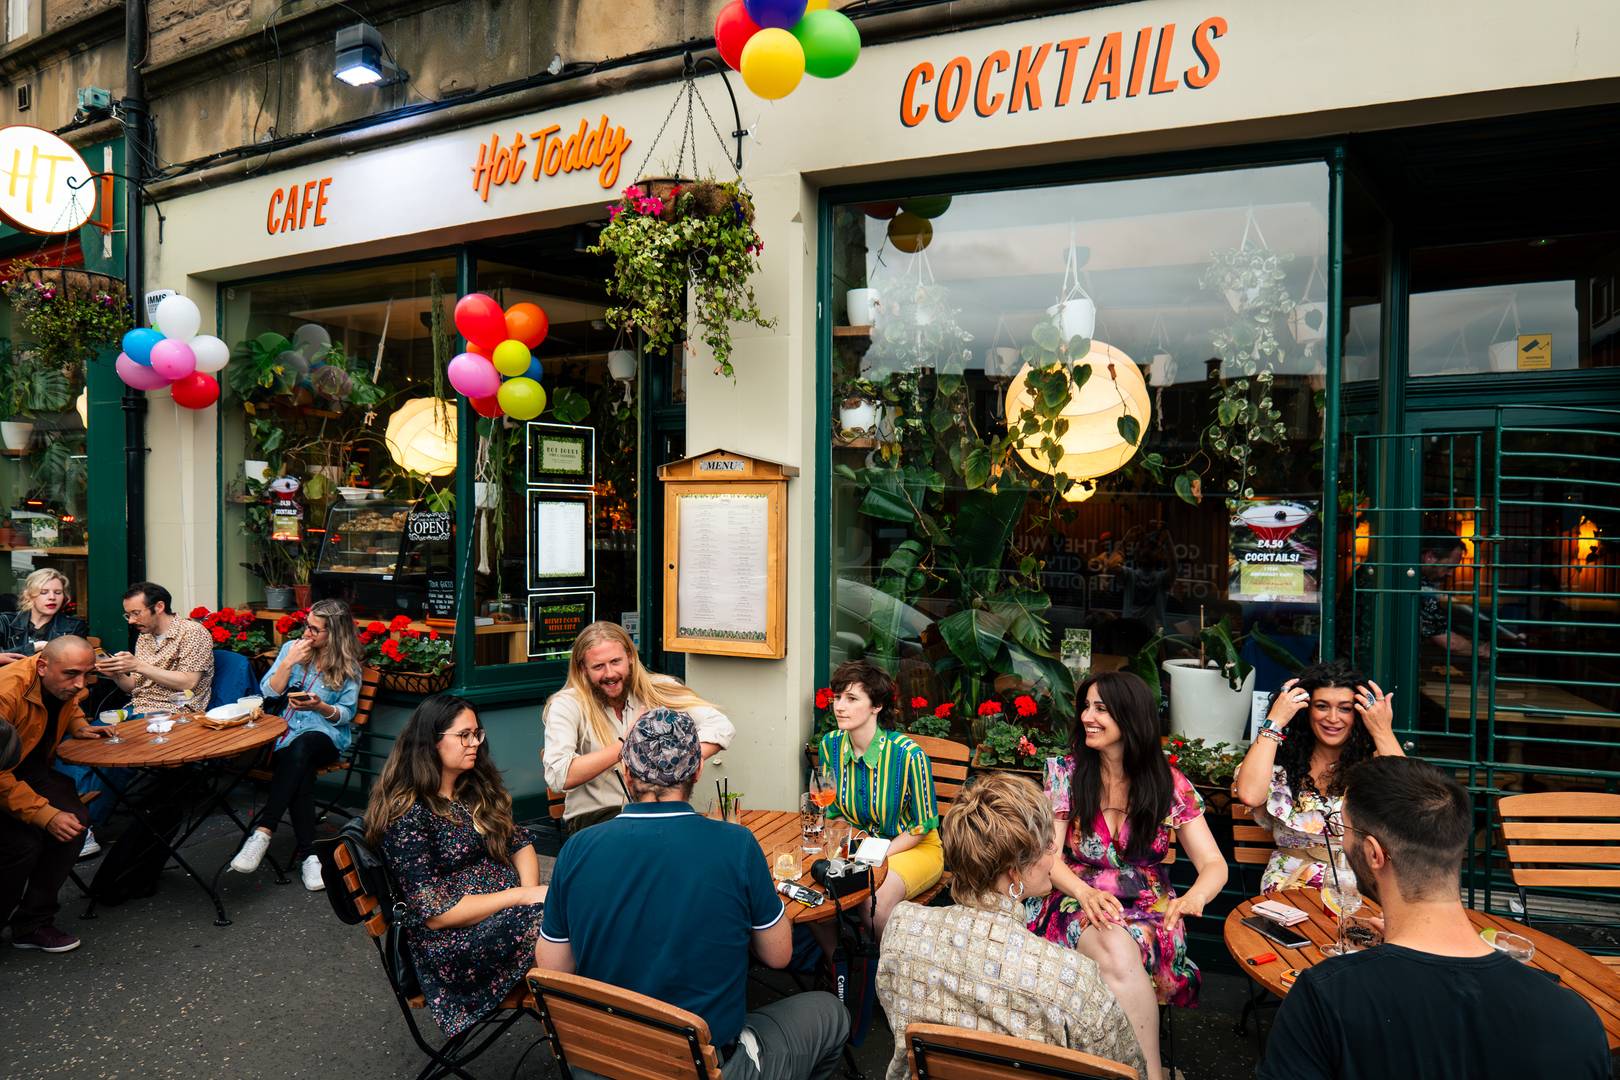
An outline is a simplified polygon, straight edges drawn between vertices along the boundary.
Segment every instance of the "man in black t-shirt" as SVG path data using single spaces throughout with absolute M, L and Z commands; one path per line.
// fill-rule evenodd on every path
M 1377 1080 L 1418 1076 L 1428 1080 L 1519 1080 L 1552 1076 L 1564 1080 L 1607 1080 L 1612 1075 L 1606 1036 L 1599 1018 L 1583 999 L 1540 972 L 1496 951 L 1479 936 L 1458 899 L 1461 862 L 1471 826 L 1470 798 L 1454 780 L 1420 760 L 1379 756 L 1357 767 L 1348 779 L 1340 837 L 1362 892 L 1383 905 L 1386 944 L 1345 957 L 1329 959 L 1302 973 L 1277 1014 L 1258 1073 L 1262 1080 Z

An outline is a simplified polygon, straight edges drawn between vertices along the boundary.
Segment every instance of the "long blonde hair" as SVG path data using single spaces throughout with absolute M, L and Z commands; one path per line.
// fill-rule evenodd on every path
M 69 598 L 71 583 L 64 573 L 53 568 L 41 568 L 30 573 L 25 582 L 24 588 L 18 600 L 18 610 L 32 613 L 34 600 L 48 582 L 55 580 L 61 583 L 63 594 L 63 608 Z
M 368 843 L 380 847 L 388 828 L 419 802 L 441 818 L 455 820 L 449 801 L 440 795 L 442 768 L 436 745 L 464 710 L 477 713 L 469 702 L 452 694 L 438 694 L 421 701 L 399 736 L 370 794 L 365 820 Z M 458 778 L 452 797 L 466 806 L 491 858 L 506 865 L 512 865 L 510 848 L 515 829 L 510 795 L 492 761 L 488 739 L 478 747 L 474 766 Z
M 598 621 L 589 625 L 580 632 L 572 647 L 565 687 L 574 691 L 581 701 L 588 722 L 598 744 L 607 745 L 617 737 L 607 709 L 596 692 L 585 670 L 585 655 L 591 648 L 608 643 L 621 645 L 628 657 L 627 694 L 650 708 L 659 707 L 682 711 L 697 707 L 714 707 L 683 684 L 673 679 L 656 679 L 642 664 L 631 638 L 621 625 L 610 621 Z
M 341 600 L 325 599 L 314 604 L 307 613 L 311 616 L 318 616 L 325 620 L 327 633 L 326 642 L 312 657 L 311 664 L 329 688 L 338 689 L 351 679 L 360 679 L 363 666 L 363 652 L 359 642 L 354 618 L 348 605 Z

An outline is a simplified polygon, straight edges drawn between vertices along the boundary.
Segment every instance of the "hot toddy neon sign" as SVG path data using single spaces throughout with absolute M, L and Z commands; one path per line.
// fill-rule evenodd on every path
M 587 120 L 581 120 L 577 129 L 565 137 L 559 124 L 553 124 L 527 133 L 517 132 L 505 146 L 499 133 L 492 134 L 479 148 L 477 163 L 473 167 L 473 188 L 486 203 L 494 187 L 589 169 L 599 169 L 598 181 L 604 189 L 613 189 L 619 177 L 623 154 L 631 142 L 622 126 L 613 126 L 605 114 L 593 129 Z M 532 158 L 525 156 L 532 150 Z

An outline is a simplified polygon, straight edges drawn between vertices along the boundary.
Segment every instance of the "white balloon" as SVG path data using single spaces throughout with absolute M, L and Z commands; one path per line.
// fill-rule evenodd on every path
M 185 296 L 175 295 L 164 299 L 157 307 L 154 319 L 155 326 L 167 338 L 187 343 L 198 334 L 201 323 L 201 314 L 196 304 Z
M 196 357 L 196 370 L 210 374 L 218 372 L 226 366 L 230 357 L 230 347 L 219 338 L 211 335 L 201 335 L 192 339 L 189 343 Z
M 292 341 L 307 358 L 312 359 L 331 345 L 330 333 L 321 325 L 307 322 L 296 329 Z
M 297 372 L 300 378 L 307 375 L 309 371 L 309 361 L 300 353 L 293 350 L 287 350 L 278 355 L 277 362 L 285 369 Z
M 323 344 L 315 340 L 306 340 L 295 347 L 295 351 L 304 358 L 307 366 L 313 368 L 327 352 L 331 347 L 329 342 Z

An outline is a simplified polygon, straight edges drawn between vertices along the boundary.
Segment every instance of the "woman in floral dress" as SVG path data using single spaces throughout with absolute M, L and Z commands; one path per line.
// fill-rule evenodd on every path
M 1079 689 L 1082 710 L 1070 755 L 1047 761 L 1046 787 L 1063 840 L 1063 861 L 1053 869 L 1054 892 L 1027 911 L 1033 932 L 1092 955 L 1129 1015 L 1141 1008 L 1142 976 L 1121 970 L 1122 954 L 1152 978 L 1146 1008 L 1162 1002 L 1186 1007 L 1196 1004 L 1200 982 L 1198 967 L 1187 957 L 1184 917 L 1200 915 L 1226 882 L 1226 864 L 1203 817 L 1203 803 L 1187 778 L 1169 765 L 1160 747 L 1158 718 L 1151 692 L 1138 676 L 1114 671 L 1089 678 Z M 1172 829 L 1177 830 L 1180 847 L 1198 870 L 1194 884 L 1181 896 L 1171 887 L 1165 865 Z M 1157 1047 L 1143 1046 L 1150 1061 L 1156 1060 Z
M 405 903 L 405 938 L 431 1014 L 447 1037 L 455 1037 L 497 1007 L 532 965 L 546 891 L 530 836 L 513 823 L 510 798 L 491 759 L 476 713 L 464 699 L 445 694 L 422 701 L 399 738 L 372 793 L 366 817 L 368 841 L 380 846 Z
M 1260 879 L 1262 892 L 1269 894 L 1295 887 L 1320 888 L 1329 856 L 1324 833 L 1326 817 L 1342 808 L 1345 778 L 1356 765 L 1375 756 L 1405 756 L 1393 732 L 1393 697 L 1343 661 L 1313 665 L 1282 686 L 1235 777 L 1233 788 L 1238 801 L 1253 808 L 1253 820 L 1272 829 L 1276 847 Z M 1293 723 L 1300 711 L 1307 710 L 1308 723 Z

